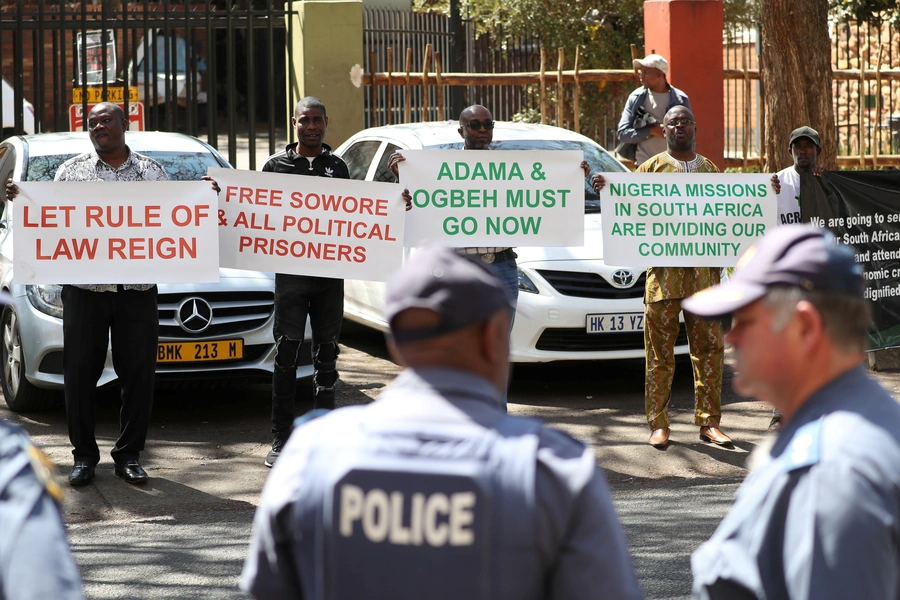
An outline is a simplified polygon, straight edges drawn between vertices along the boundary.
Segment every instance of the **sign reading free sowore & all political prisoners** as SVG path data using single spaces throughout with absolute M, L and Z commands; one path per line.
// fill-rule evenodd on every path
M 282 273 L 377 281 L 386 281 L 402 264 L 405 205 L 399 185 L 320 177 L 212 168 L 207 172 L 220 185 L 218 220 L 220 235 L 220 263 L 222 267 L 268 271 Z

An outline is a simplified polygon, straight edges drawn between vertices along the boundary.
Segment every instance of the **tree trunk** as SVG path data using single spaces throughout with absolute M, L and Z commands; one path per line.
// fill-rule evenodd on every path
M 762 28 L 762 61 L 761 74 L 765 100 L 766 171 L 773 172 L 794 164 L 789 149 L 789 133 L 797 127 L 809 125 L 820 133 L 821 151 L 817 164 L 833 170 L 836 166 L 836 134 L 833 115 L 831 44 L 827 22 L 828 12 L 828 0 L 760 0 Z

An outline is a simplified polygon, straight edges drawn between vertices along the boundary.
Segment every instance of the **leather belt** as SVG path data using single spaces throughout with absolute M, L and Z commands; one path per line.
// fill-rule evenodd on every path
M 477 255 L 483 263 L 488 264 L 515 259 L 518 255 L 510 248 L 506 249 L 496 253 L 488 253 Z

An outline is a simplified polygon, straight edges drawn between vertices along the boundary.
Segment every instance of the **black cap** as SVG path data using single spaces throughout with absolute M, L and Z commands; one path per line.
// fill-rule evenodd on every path
M 865 287 L 862 266 L 856 262 L 853 250 L 848 246 L 838 243 L 830 232 L 805 225 L 785 225 L 776 228 L 747 250 L 738 263 L 735 273 L 728 282 L 703 290 L 684 300 L 682 304 L 684 310 L 702 317 L 715 318 L 729 315 L 763 297 L 772 286 L 793 286 L 863 298 Z
M 385 317 L 391 329 L 391 335 L 396 342 L 419 340 L 438 336 L 487 320 L 502 308 L 514 308 L 498 278 L 481 263 L 470 259 L 448 248 L 427 248 L 415 252 L 403 268 L 388 284 L 385 301 Z M 415 330 L 394 331 L 393 321 L 397 315 L 408 308 L 423 308 L 436 312 L 441 322 L 433 327 Z
M 789 144 L 790 148 L 796 140 L 803 137 L 806 137 L 813 141 L 817 147 L 821 147 L 819 135 L 817 131 L 808 126 L 804 126 L 794 130 L 791 134 Z

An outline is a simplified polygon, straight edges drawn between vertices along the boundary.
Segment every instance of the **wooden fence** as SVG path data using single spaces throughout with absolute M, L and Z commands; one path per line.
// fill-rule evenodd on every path
M 404 122 L 414 121 L 410 90 L 420 87 L 423 104 L 416 109 L 421 111 L 421 120 L 427 120 L 429 89 L 436 88 L 437 114 L 444 114 L 444 87 L 482 85 L 505 86 L 539 86 L 541 123 L 548 124 L 548 89 L 556 88 L 555 98 L 562 98 L 565 86 L 573 86 L 570 120 L 564 107 L 557 106 L 555 125 L 562 127 L 571 122 L 573 131 L 580 131 L 580 85 L 599 82 L 636 82 L 635 70 L 619 69 L 581 69 L 580 47 L 574 59 L 574 68 L 566 70 L 563 48 L 557 51 L 555 70 L 546 51 L 542 47 L 540 69 L 536 72 L 494 73 L 465 73 L 441 72 L 441 55 L 429 44 L 425 49 L 422 72 L 411 72 L 412 50 L 408 48 L 405 58 L 405 66 L 398 71 L 393 70 L 393 48 L 387 48 L 387 71 L 375 72 L 375 53 L 370 54 L 370 68 L 364 77 L 364 83 L 370 87 L 370 122 L 376 125 L 392 124 L 394 90 L 401 87 L 405 101 L 403 109 Z M 854 150 L 837 156 L 838 166 L 863 168 L 900 167 L 900 113 L 898 113 L 897 131 L 890 130 L 886 133 L 880 117 L 887 107 L 883 106 L 881 94 L 875 94 L 875 108 L 877 123 L 871 127 L 872 116 L 866 114 L 865 102 L 859 102 L 859 126 Z M 724 69 L 724 80 L 743 83 L 742 157 L 725 157 L 725 168 L 746 169 L 762 167 L 763 157 L 749 154 L 751 147 L 765 148 L 764 129 L 759 144 L 751 144 L 752 129 L 750 125 L 751 113 L 757 101 L 761 122 L 765 122 L 764 97 L 753 98 L 760 75 L 758 69 L 751 69 L 747 60 L 742 69 Z M 874 69 L 866 69 L 863 62 L 860 69 L 837 69 L 832 73 L 836 94 L 844 93 L 841 83 L 857 85 L 856 94 L 861 97 L 868 82 L 874 82 L 877 89 L 881 89 L 884 82 L 900 82 L 900 69 L 881 69 L 880 58 Z M 380 96 L 386 98 L 387 105 L 379 110 L 376 100 Z M 378 122 L 376 110 L 387 118 Z M 379 94 L 379 88 L 385 88 L 386 93 Z M 884 151 L 886 141 L 888 152 Z

